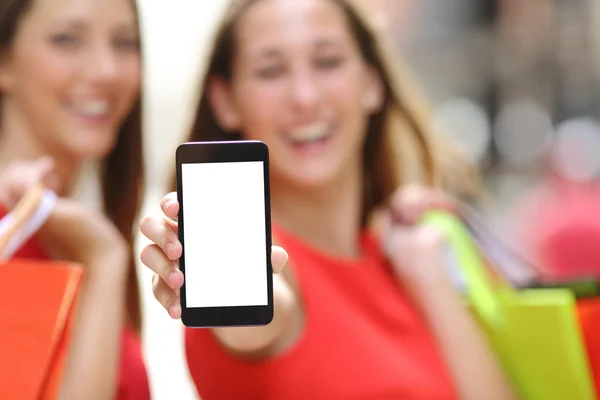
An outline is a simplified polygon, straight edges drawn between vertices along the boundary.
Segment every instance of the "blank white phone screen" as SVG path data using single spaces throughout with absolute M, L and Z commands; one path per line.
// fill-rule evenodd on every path
M 268 305 L 266 245 L 264 181 L 263 162 L 234 162 L 182 164 L 182 188 L 185 259 L 186 304 L 187 308 Z

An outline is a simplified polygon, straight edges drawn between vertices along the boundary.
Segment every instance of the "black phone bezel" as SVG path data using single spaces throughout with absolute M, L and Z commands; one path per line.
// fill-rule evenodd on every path
M 222 141 L 218 142 L 190 142 L 179 145 L 176 152 L 176 166 L 177 196 L 180 207 L 178 217 L 178 234 L 182 247 L 182 254 L 178 265 L 184 276 L 184 283 L 180 291 L 180 300 L 182 311 L 181 319 L 184 325 L 191 328 L 229 327 L 234 326 L 261 326 L 269 324 L 273 318 L 273 280 L 272 275 L 271 252 L 272 241 L 271 232 L 270 197 L 269 160 L 269 151 L 265 143 L 258 141 Z M 191 163 L 244 162 L 247 161 L 263 161 L 264 179 L 264 190 L 266 246 L 266 273 L 268 296 L 268 304 L 261 306 L 239 306 L 187 308 L 186 303 L 184 221 L 185 205 L 183 201 L 182 172 L 182 164 Z

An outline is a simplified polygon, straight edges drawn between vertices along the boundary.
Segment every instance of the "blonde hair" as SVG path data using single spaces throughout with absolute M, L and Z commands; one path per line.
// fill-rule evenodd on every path
M 425 185 L 441 188 L 456 196 L 469 200 L 476 198 L 479 192 L 479 180 L 477 168 L 468 162 L 454 142 L 434 129 L 431 113 L 418 88 L 408 70 L 395 55 L 387 38 L 375 25 L 363 1 L 351 0 L 331 0 L 340 5 L 347 17 L 354 37 L 366 62 L 375 67 L 381 75 L 384 88 L 383 108 L 370 118 L 363 154 L 364 163 L 363 225 L 367 224 L 372 213 L 382 206 L 397 188 L 409 182 L 420 182 Z M 211 141 L 241 139 L 240 133 L 228 133 L 220 127 L 211 109 L 207 96 L 206 85 L 211 77 L 216 76 L 229 80 L 234 52 L 236 23 L 247 9 L 258 0 L 235 0 L 230 2 L 216 33 L 206 69 L 203 73 L 198 108 L 188 141 Z

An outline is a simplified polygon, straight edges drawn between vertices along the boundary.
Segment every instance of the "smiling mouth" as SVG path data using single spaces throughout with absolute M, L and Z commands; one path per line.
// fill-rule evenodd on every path
M 108 101 L 101 100 L 92 101 L 72 102 L 68 105 L 71 110 L 77 115 L 85 118 L 94 119 L 104 119 L 109 117 L 111 109 Z
M 303 145 L 321 142 L 327 140 L 331 135 L 331 131 L 328 124 L 324 123 L 316 123 L 291 131 L 287 136 L 288 140 L 295 145 Z

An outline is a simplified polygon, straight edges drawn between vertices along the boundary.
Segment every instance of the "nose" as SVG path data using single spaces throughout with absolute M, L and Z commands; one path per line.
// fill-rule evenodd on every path
M 318 106 L 320 95 L 319 85 L 318 84 L 315 75 L 307 68 L 305 69 L 294 71 L 291 78 L 291 99 L 294 106 L 296 108 L 300 111 L 311 111 Z
M 106 84 L 115 81 L 118 76 L 118 55 L 115 50 L 106 45 L 103 46 L 99 45 L 90 50 L 85 67 L 85 73 L 89 79 L 95 82 Z

